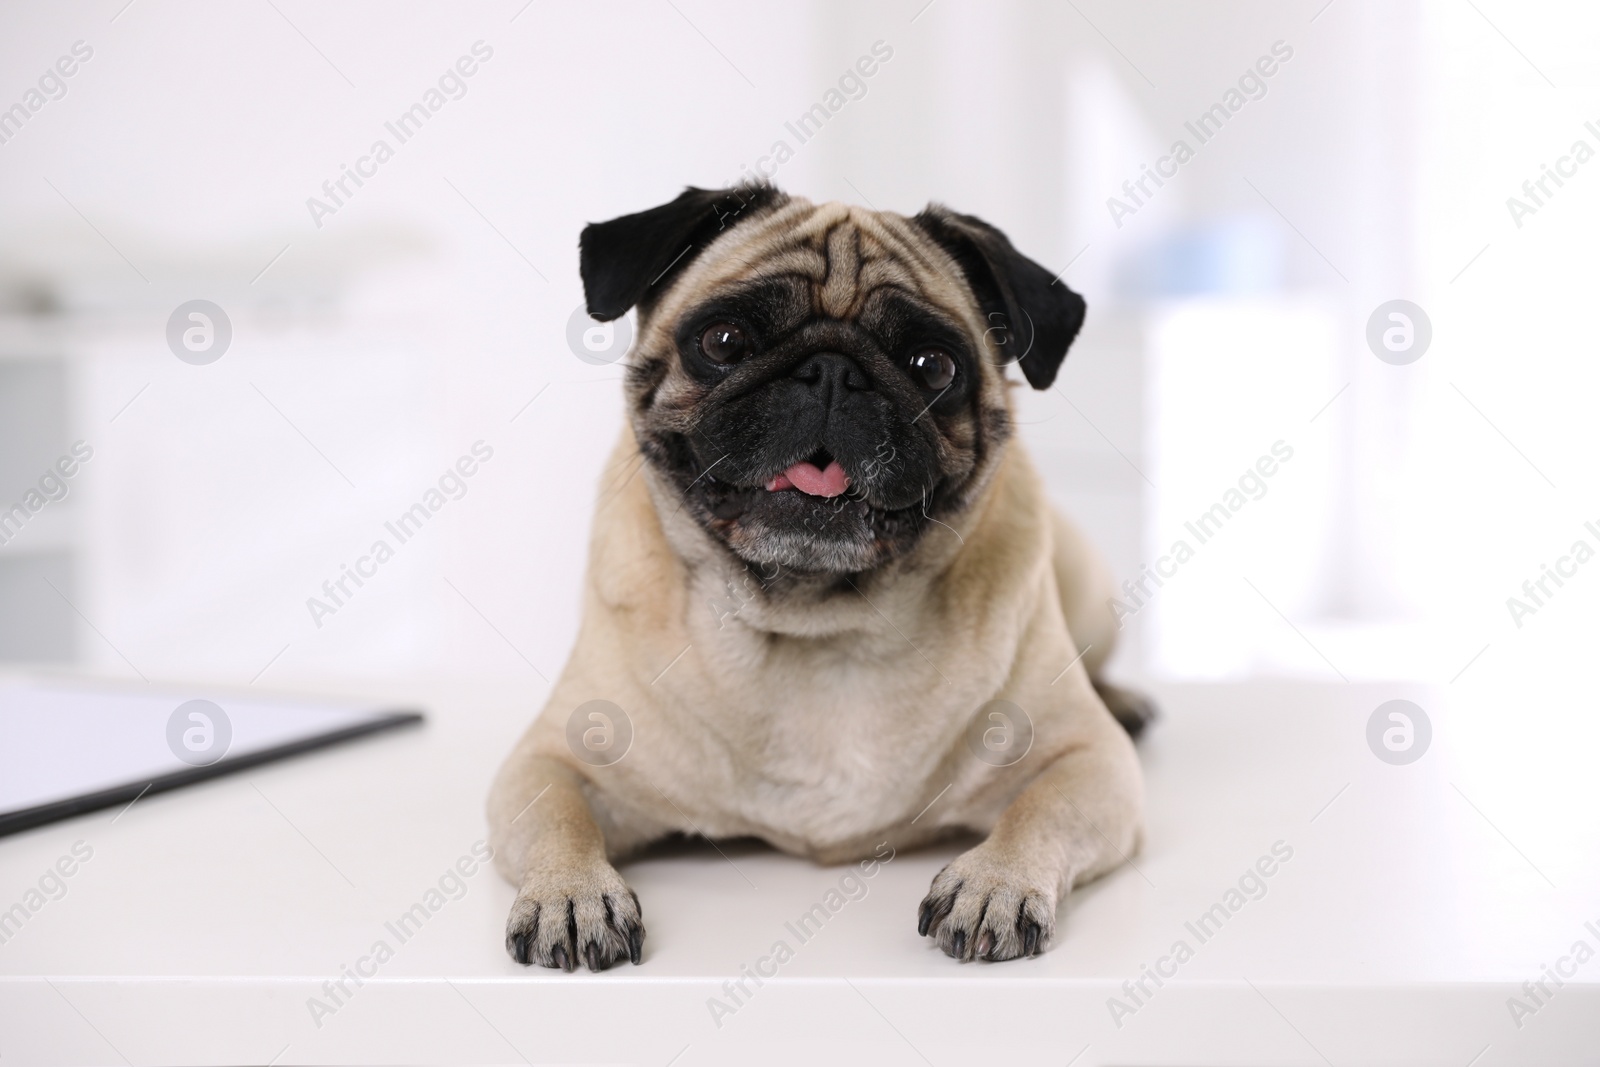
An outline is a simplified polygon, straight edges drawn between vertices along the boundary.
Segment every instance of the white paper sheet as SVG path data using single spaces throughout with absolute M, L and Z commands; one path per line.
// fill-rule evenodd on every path
M 198 689 L 192 692 L 123 687 L 76 681 L 0 679 L 0 815 L 240 757 L 383 719 L 391 713 L 360 704 L 223 693 Z M 191 705 L 178 716 L 178 728 L 169 732 L 174 713 L 193 700 L 209 701 L 222 715 L 204 705 Z M 223 736 L 230 734 L 225 751 L 219 752 Z

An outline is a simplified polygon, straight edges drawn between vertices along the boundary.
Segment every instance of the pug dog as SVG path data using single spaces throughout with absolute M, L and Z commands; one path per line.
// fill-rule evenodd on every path
M 627 424 L 611 457 L 593 523 L 580 634 L 546 705 L 500 769 L 487 805 L 497 866 L 517 888 L 505 945 L 517 962 L 567 970 L 641 960 L 644 929 L 640 901 L 613 865 L 646 845 L 674 835 L 756 839 L 822 864 L 841 864 L 967 832 L 986 836 L 937 874 L 915 918 L 917 930 L 959 961 L 1033 957 L 1053 941 L 1058 906 L 1071 888 L 1121 865 L 1141 844 L 1142 776 L 1131 738 L 1154 713 L 1150 703 L 1101 677 L 1116 636 L 1109 578 L 1079 531 L 1054 510 L 1015 435 L 1008 374 L 1046 390 L 1085 319 L 1085 301 L 986 222 L 934 205 L 911 217 L 836 203 L 815 204 L 765 185 L 688 191 L 663 206 L 585 227 L 579 249 L 588 313 L 603 322 L 637 309 L 637 336 L 625 370 Z M 625 747 L 599 759 L 591 747 Z

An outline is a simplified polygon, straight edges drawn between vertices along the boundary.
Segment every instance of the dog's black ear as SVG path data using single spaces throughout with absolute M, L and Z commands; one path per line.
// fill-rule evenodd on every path
M 783 203 L 788 197 L 768 184 L 751 184 L 717 190 L 689 187 L 673 201 L 649 210 L 585 226 L 580 237 L 580 269 L 589 315 L 604 322 L 618 318 L 636 305 L 648 305 L 686 265 L 725 230 L 767 208 Z
M 1019 253 L 1001 231 L 976 217 L 958 214 L 934 203 L 912 220 L 956 259 L 989 324 L 989 335 L 999 346 L 1006 362 L 1018 362 L 1029 384 L 1042 391 L 1052 384 L 1069 347 L 1083 326 L 1086 310 L 1085 300 L 1039 264 Z

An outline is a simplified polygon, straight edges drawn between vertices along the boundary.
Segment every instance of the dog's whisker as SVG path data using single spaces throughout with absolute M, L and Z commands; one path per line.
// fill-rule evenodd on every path
M 951 532 L 964 547 L 965 542 L 959 532 L 947 524 L 927 514 L 925 508 L 922 515 L 930 521 L 942 526 Z

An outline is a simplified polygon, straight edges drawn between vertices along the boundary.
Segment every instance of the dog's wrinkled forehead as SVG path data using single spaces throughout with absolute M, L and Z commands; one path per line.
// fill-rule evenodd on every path
M 1084 320 L 1085 302 L 1057 277 L 1016 250 L 1003 233 L 979 219 L 933 205 L 911 218 L 837 203 L 816 205 L 761 184 L 721 190 L 691 189 L 662 206 L 586 227 L 580 240 L 582 274 L 590 315 L 605 322 L 637 305 L 645 322 L 665 323 L 697 301 L 730 286 L 786 277 L 808 285 L 812 316 L 852 321 L 882 292 L 897 290 L 980 341 L 988 364 L 1016 363 L 1034 388 L 1048 388 Z
M 810 316 L 856 322 L 875 298 L 896 293 L 912 299 L 937 312 L 971 335 L 982 335 L 987 325 L 957 262 L 906 218 L 838 203 L 816 205 L 797 199 L 755 220 L 729 230 L 685 270 L 658 307 L 662 319 L 669 319 L 709 295 L 732 289 L 746 289 L 769 279 L 802 283 L 810 299 Z

